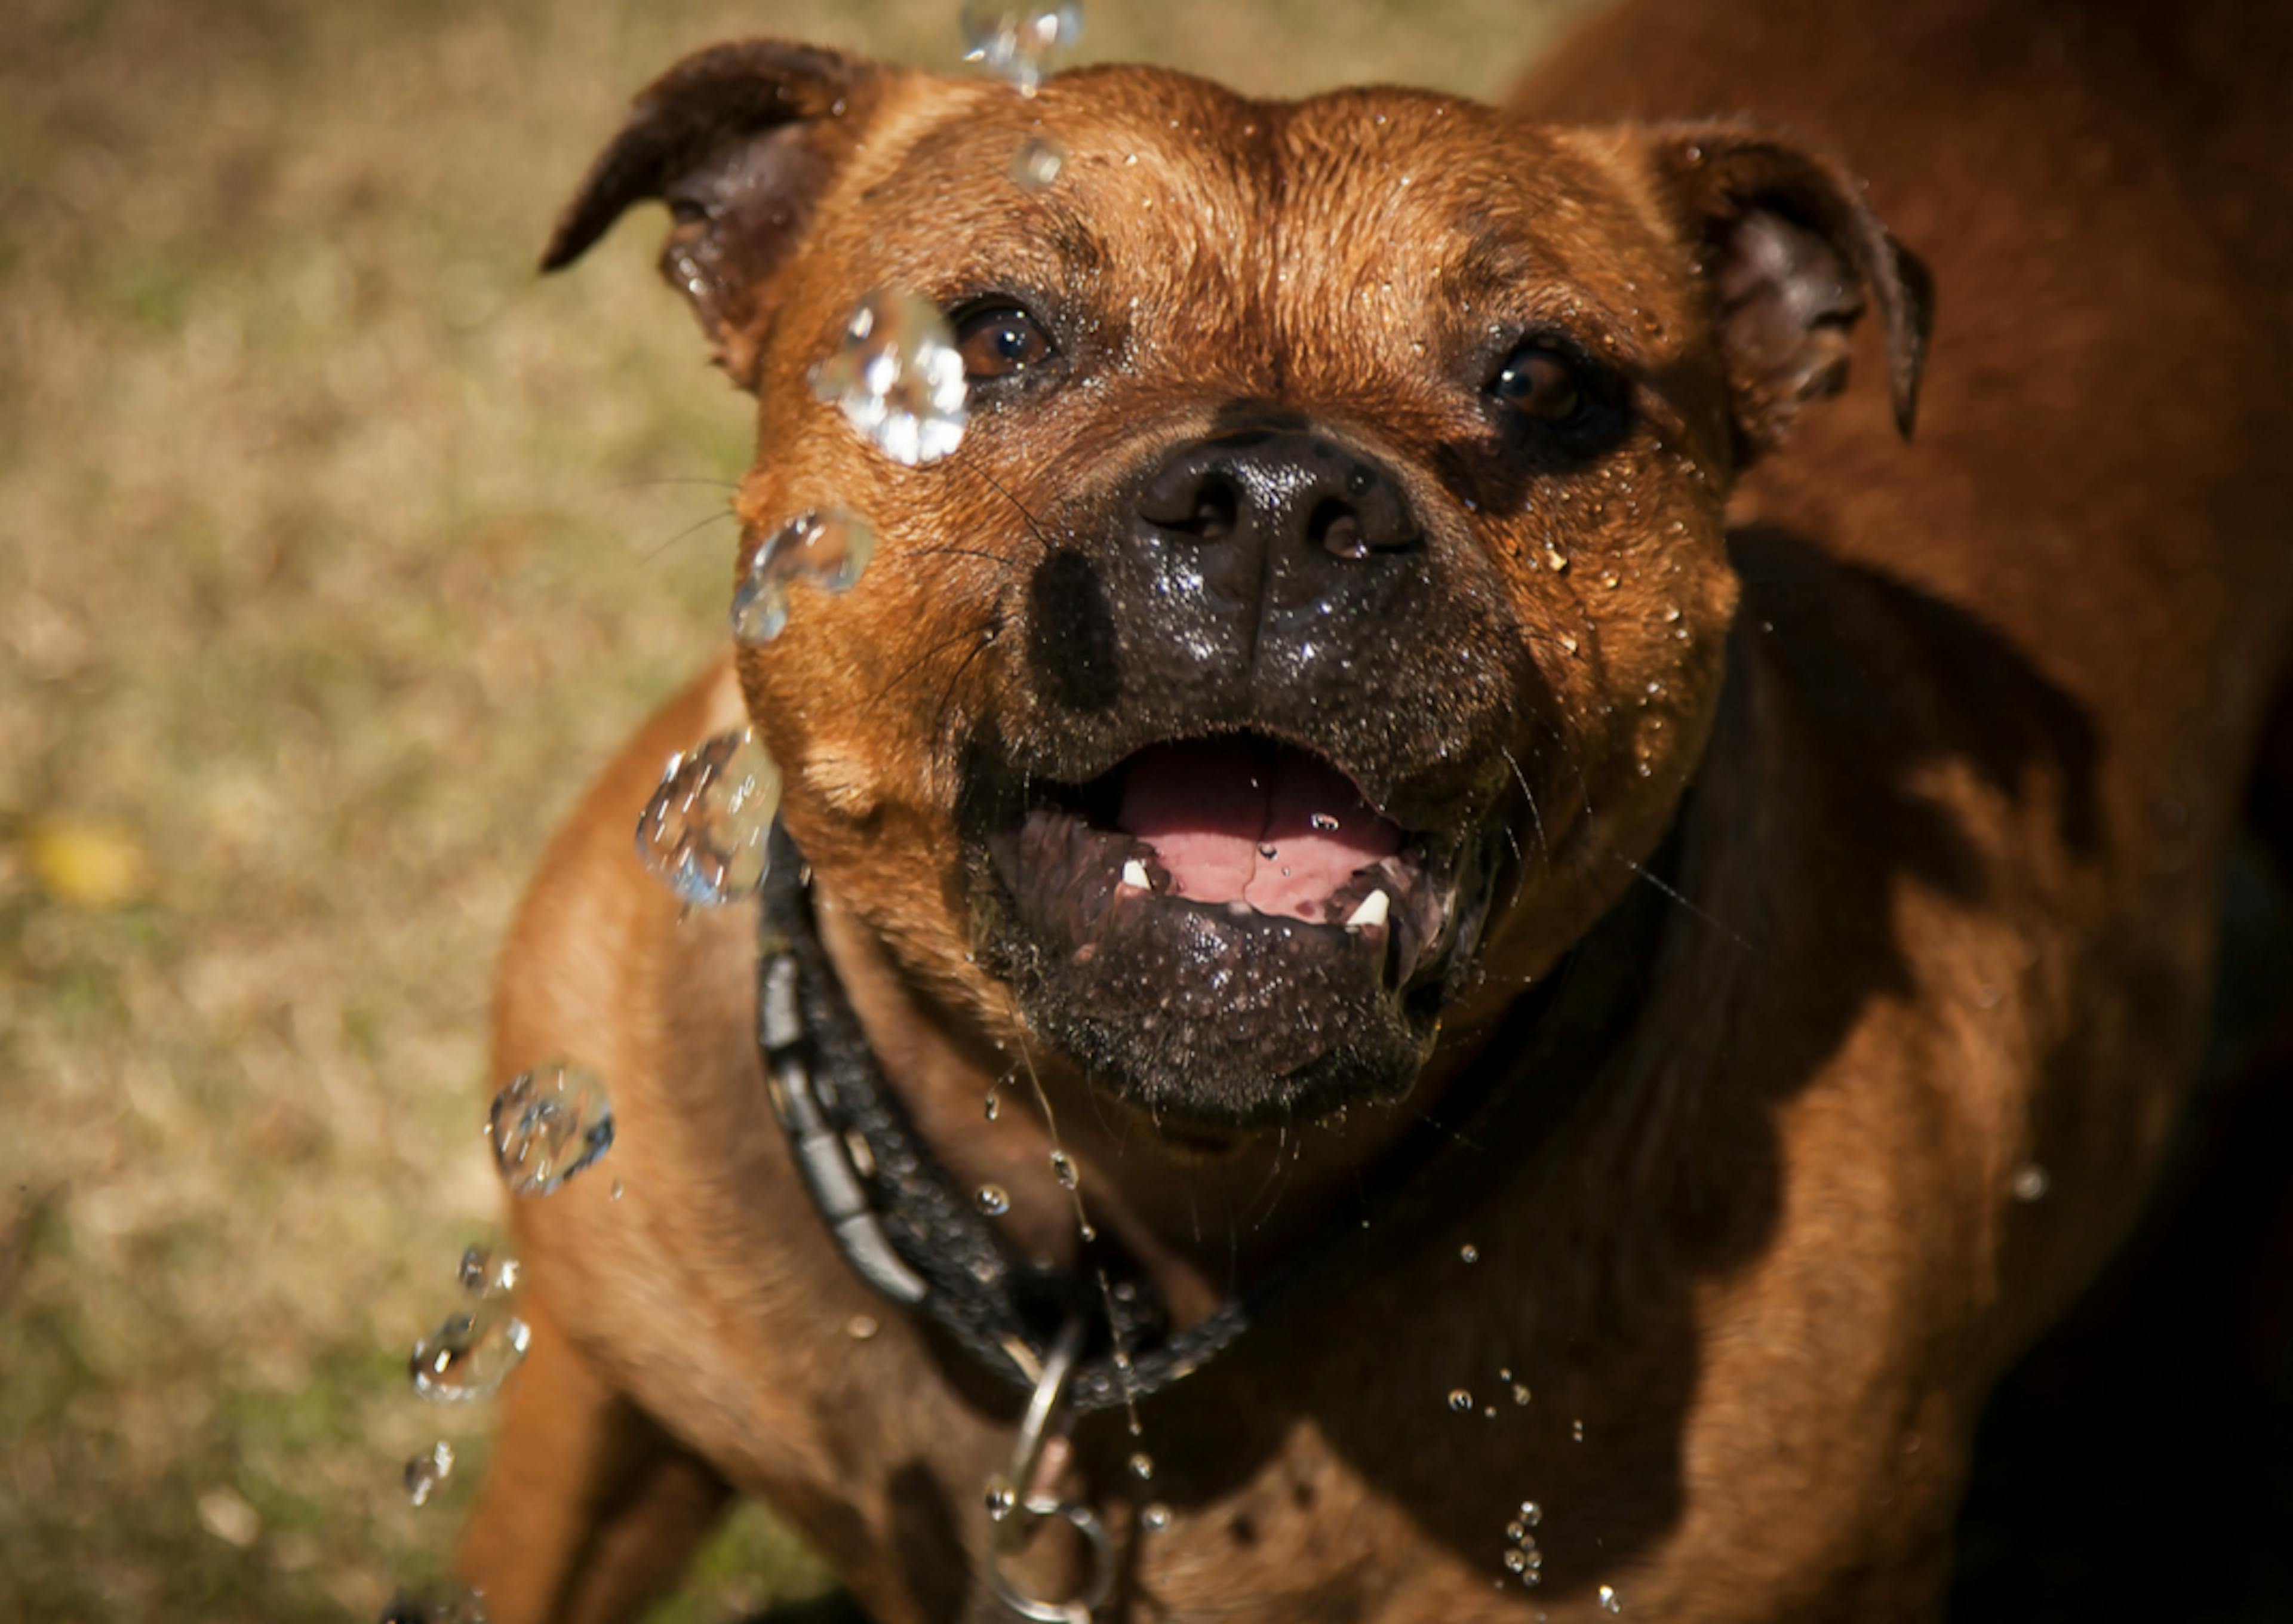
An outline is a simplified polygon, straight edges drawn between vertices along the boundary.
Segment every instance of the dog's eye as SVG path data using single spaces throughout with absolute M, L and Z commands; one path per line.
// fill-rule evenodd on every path
M 1490 384 L 1490 392 L 1501 400 L 1532 417 L 1548 423 L 1562 423 L 1576 416 L 1583 400 L 1576 368 L 1566 358 L 1549 348 L 1529 344 L 1511 353 Z
M 976 311 L 961 318 L 956 325 L 957 343 L 969 380 L 976 382 L 1017 374 L 1046 360 L 1052 352 L 1051 342 L 1035 320 L 1024 311 L 1011 306 L 997 306 Z

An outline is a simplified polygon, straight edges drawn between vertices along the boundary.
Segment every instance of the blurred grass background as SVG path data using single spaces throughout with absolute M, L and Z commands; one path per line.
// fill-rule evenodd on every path
M 739 33 L 783 33 L 915 63 L 954 66 L 957 0 L 717 4 L 696 0 L 5 0 L 0 42 L 0 1620 L 182 1621 L 372 1618 L 398 1580 L 437 1568 L 478 1469 L 487 1416 L 425 1408 L 406 1388 L 405 1351 L 451 1306 L 455 1258 L 491 1224 L 499 1197 L 478 1142 L 487 996 L 496 944 L 543 839 L 615 743 L 721 640 L 732 540 L 718 489 L 746 460 L 748 418 L 652 269 L 660 222 L 642 219 L 563 279 L 531 274 L 550 218 L 637 86 L 684 51 Z M 1164 0 L 1094 10 L 1082 58 L 1146 57 L 1281 93 L 1373 76 L 1489 93 L 1573 12 L 1562 0 Z M 736 1520 L 666 1619 L 719 1620 L 822 1582 L 796 1547 L 753 1510 Z M 462 1450 L 457 1479 L 418 1511 L 399 1488 L 400 1463 L 442 1435 Z

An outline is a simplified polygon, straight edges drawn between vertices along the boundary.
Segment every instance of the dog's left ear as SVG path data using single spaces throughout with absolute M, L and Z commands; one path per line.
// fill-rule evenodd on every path
M 622 129 L 599 157 L 562 214 L 540 263 L 543 271 L 555 271 L 574 262 L 633 204 L 656 198 L 668 202 L 674 222 L 660 262 L 663 276 L 689 299 L 720 364 L 742 388 L 755 389 L 758 324 L 769 277 L 788 257 L 888 75 L 883 69 L 829 51 L 770 39 L 719 44 L 683 60 L 639 94 Z
M 1932 278 L 1922 262 L 1894 240 L 1865 201 L 1860 186 L 1838 163 L 1754 127 L 1731 124 L 1659 125 L 1641 131 L 1665 200 L 1710 288 L 1714 323 L 1727 373 L 1741 461 L 1747 462 L 1778 444 L 1803 404 L 1839 392 L 1847 378 L 1850 331 L 1869 296 L 1880 308 L 1895 422 L 1908 438 L 1934 310 Z

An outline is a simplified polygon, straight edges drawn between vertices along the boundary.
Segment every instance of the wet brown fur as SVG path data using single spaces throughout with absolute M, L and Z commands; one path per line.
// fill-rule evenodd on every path
M 1080 1471 L 1127 1547 L 1128 1617 L 1283 1621 L 1591 1618 L 1608 1584 L 1633 1616 L 1674 1620 L 1930 1619 L 1940 1607 L 1971 1424 L 1991 1382 L 2087 1280 L 2133 1217 L 2204 1017 L 2216 873 L 2293 621 L 2293 336 L 2285 29 L 2257 11 L 2150 17 L 2126 8 L 1631 5 L 1594 23 L 1520 93 L 1535 125 L 1455 99 L 1377 89 L 1276 107 L 1148 69 L 1065 75 L 1028 104 L 995 85 L 828 65 L 841 79 L 770 160 L 822 190 L 744 246 L 701 310 L 726 368 L 758 394 L 759 456 L 737 499 L 749 545 L 795 509 L 839 500 L 877 521 L 883 547 L 861 590 L 802 598 L 782 641 L 707 675 L 632 742 L 551 849 L 504 959 L 496 1071 L 572 1055 L 611 1079 L 621 1127 L 611 1171 L 515 1208 L 535 1337 L 461 1560 L 498 1622 L 626 1617 L 672 1575 L 730 1491 L 770 1499 L 884 1621 L 980 1619 L 981 1485 L 1010 1446 L 1009 1402 L 852 1278 L 793 1176 L 764 1102 L 751 1033 L 752 914 L 690 917 L 629 859 L 630 831 L 668 753 L 752 716 L 789 774 L 785 817 L 815 866 L 829 942 L 890 1078 L 957 1180 L 1007 1186 L 1016 1245 L 1071 1259 L 1075 1232 L 1032 1071 L 1094 1214 L 1188 1312 L 1347 1212 L 1357 1173 L 1471 1065 L 1495 1016 L 1629 887 L 1682 804 L 1681 907 L 1633 1034 L 1583 1104 L 1541 1144 L 1486 1154 L 1482 1205 L 1403 1268 L 1325 1280 L 1144 1415 L 1171 1531 L 1133 1542 L 1119 1418 L 1082 1426 Z M 1389 454 L 1472 577 L 1455 645 L 1415 653 L 1543 699 L 1448 779 L 1412 760 L 1371 793 L 1508 807 L 1523 859 L 1486 966 L 1408 1101 L 1209 1153 L 1161 1140 L 1019 1029 L 1009 994 L 968 961 L 954 747 L 982 716 L 1025 729 L 1017 594 L 1046 536 L 1107 522 L 1115 472 L 1199 432 L 1233 400 L 1298 408 Z M 1906 333 L 1878 343 L 1869 260 L 1855 388 L 1802 414 L 1838 358 L 1813 351 L 1804 388 L 1747 371 L 1716 317 L 1700 232 L 1746 125 L 1614 125 L 1744 110 L 1853 166 L 1879 217 L 1932 265 L 1943 313 L 1911 443 L 1897 436 Z M 884 282 L 938 300 L 1041 286 L 1088 302 L 1090 384 L 984 409 L 950 462 L 903 470 L 866 448 L 806 385 L 858 294 Z M 1646 417 L 1591 471 L 1500 491 L 1443 449 L 1485 432 L 1411 348 L 1464 353 L 1495 310 L 1562 324 L 1642 381 Z M 1038 121 L 1074 155 L 1055 187 L 1021 194 L 1004 168 Z M 1543 1504 L 1541 1588 L 1503 1572 L 1504 1523 L 1525 1498 Z M 2009 1193 L 2024 1162 L 2048 1170 L 2044 1201 Z M 1433 741 L 1459 717 L 1398 719 Z

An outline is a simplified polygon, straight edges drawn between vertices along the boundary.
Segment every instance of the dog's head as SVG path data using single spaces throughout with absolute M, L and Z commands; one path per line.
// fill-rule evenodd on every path
M 798 46 L 751 42 L 702 53 L 650 87 L 563 216 L 546 263 L 570 263 L 637 200 L 665 198 L 675 219 L 662 265 L 758 412 L 758 456 L 738 497 L 747 556 L 792 514 L 836 504 L 868 518 L 880 545 L 860 586 L 841 596 L 798 588 L 786 634 L 742 656 L 749 708 L 786 774 L 784 818 L 837 897 L 879 933 L 910 981 L 952 1016 L 1008 1041 L 1017 1020 L 1114 1094 L 1200 1129 L 1284 1120 L 1407 1090 L 1452 1006 L 1489 1005 L 1546 970 L 1608 906 L 1667 827 L 1713 721 L 1735 596 L 1721 512 L 1735 469 L 1774 444 L 1799 407 L 1843 382 L 1849 328 L 1868 299 L 1880 308 L 1897 420 L 1908 429 L 1928 314 L 1924 280 L 1833 163 L 1743 126 L 1545 129 L 1459 100 L 1390 88 L 1261 103 L 1171 72 L 1110 68 L 1056 77 L 1031 100 L 997 84 L 896 72 Z M 903 288 L 947 312 L 969 380 L 969 426 L 954 455 L 916 467 L 884 456 L 809 386 L 863 296 Z M 1013 168 L 1032 141 L 1065 149 L 1049 185 L 1021 185 Z

